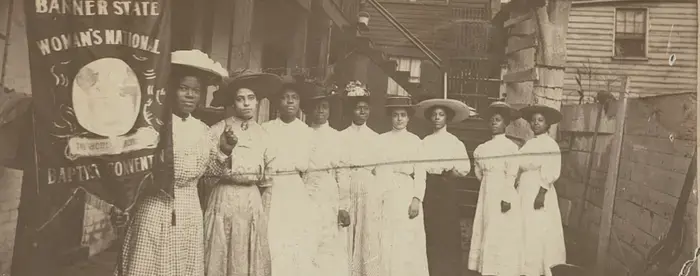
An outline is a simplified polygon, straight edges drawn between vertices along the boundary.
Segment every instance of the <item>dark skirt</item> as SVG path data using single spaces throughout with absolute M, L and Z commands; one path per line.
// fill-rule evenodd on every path
M 426 235 L 427 252 L 430 276 L 460 276 L 462 271 L 462 262 L 461 235 L 459 211 L 458 203 L 456 193 L 456 188 L 461 179 L 459 178 L 445 177 L 438 175 L 428 174 L 426 181 L 427 186 L 423 204 Z

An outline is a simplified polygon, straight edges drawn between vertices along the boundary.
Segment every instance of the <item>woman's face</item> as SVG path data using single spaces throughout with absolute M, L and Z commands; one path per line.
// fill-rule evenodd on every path
M 300 98 L 299 94 L 295 91 L 287 89 L 289 90 L 284 91 L 279 100 L 279 111 L 282 117 L 288 117 L 297 116 L 299 111 L 300 103 Z
M 317 101 L 313 103 L 313 107 L 310 113 L 313 123 L 318 125 L 325 124 L 328 120 L 330 113 L 330 104 L 328 100 L 324 99 Z
M 193 112 L 196 108 L 199 101 L 201 97 L 201 88 L 203 87 L 202 83 L 199 78 L 192 76 L 184 76 L 180 81 L 179 85 L 177 89 L 176 108 L 177 113 L 185 114 L 189 114 Z
M 241 88 L 237 90 L 234 102 L 234 109 L 237 117 L 248 120 L 254 117 L 258 102 L 255 93 L 251 90 L 247 88 Z
M 403 108 L 395 108 L 391 111 L 392 123 L 392 127 L 396 130 L 401 130 L 405 129 L 409 121 L 409 116 L 407 110 Z
M 545 118 L 542 114 L 538 113 L 534 113 L 530 119 L 529 123 L 534 134 L 537 135 L 545 133 L 548 129 L 548 125 Z
M 441 129 L 446 126 L 447 118 L 447 113 L 444 108 L 440 107 L 436 107 L 431 111 L 430 116 L 430 120 L 432 123 L 435 130 Z
M 489 121 L 490 125 L 491 132 L 493 135 L 506 133 L 505 132 L 505 130 L 507 125 L 505 120 L 501 114 L 497 113 L 496 113 L 491 116 Z
M 365 124 L 368 119 L 370 112 L 370 107 L 368 103 L 364 101 L 358 101 L 355 106 L 355 107 L 353 111 L 353 122 L 357 125 L 361 125 Z

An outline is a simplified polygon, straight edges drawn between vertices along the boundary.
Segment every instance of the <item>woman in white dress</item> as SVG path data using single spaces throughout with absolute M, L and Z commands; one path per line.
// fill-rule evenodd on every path
M 268 237 L 269 241 L 272 271 L 273 275 L 298 276 L 308 276 L 313 270 L 312 260 L 316 249 L 316 233 L 312 233 L 312 208 L 311 199 L 303 181 L 303 175 L 307 172 L 310 160 L 312 131 L 306 124 L 297 118 L 299 113 L 302 91 L 304 87 L 300 81 L 290 81 L 277 91 L 270 101 L 272 105 L 278 107 L 279 117 L 262 125 L 269 135 L 268 146 L 270 161 L 268 172 L 272 178 L 271 185 L 264 190 L 263 198 L 268 209 Z
M 173 91 L 173 113 L 172 120 L 174 167 L 174 199 L 163 193 L 149 194 L 139 201 L 132 220 L 130 221 L 118 260 L 115 275 L 122 276 L 199 276 L 204 275 L 203 251 L 202 214 L 197 189 L 198 180 L 205 172 L 209 163 L 210 151 L 214 146 L 207 137 L 208 126 L 190 115 L 197 106 L 202 94 L 206 92 L 207 84 L 214 80 L 220 81 L 227 73 L 223 67 L 198 50 L 173 52 L 171 57 L 173 66 L 171 78 L 172 83 L 169 91 Z
M 469 117 L 469 107 L 461 101 L 449 99 L 429 99 L 419 103 L 416 112 L 426 118 L 433 126 L 433 133 L 423 138 L 423 156 L 425 160 L 423 164 L 427 173 L 425 198 L 423 202 L 429 270 L 431 275 L 450 276 L 460 276 L 462 272 L 462 238 L 459 211 L 459 200 L 456 192 L 460 184 L 464 182 L 464 178 L 471 170 L 471 162 L 464 144 L 458 138 L 447 131 L 447 122 L 461 122 Z
M 344 142 L 347 161 L 350 166 L 348 170 L 349 186 L 349 206 L 350 224 L 347 229 L 347 245 L 351 276 L 369 276 L 379 275 L 379 237 L 381 228 L 381 197 L 378 191 L 375 180 L 375 169 L 380 160 L 377 158 L 382 149 L 378 144 L 380 135 L 366 125 L 370 115 L 370 93 L 360 81 L 350 81 L 345 88 L 345 106 L 352 115 L 352 124 L 340 132 Z
M 521 276 L 522 230 L 523 221 L 521 214 L 520 198 L 517 192 L 515 182 L 519 169 L 518 158 L 518 146 L 504 135 L 507 125 L 513 120 L 519 118 L 518 111 L 503 102 L 493 102 L 484 114 L 487 119 L 493 136 L 492 139 L 478 146 L 474 152 L 476 177 L 481 181 L 472 234 L 468 268 L 476 271 L 485 276 Z
M 409 97 L 399 96 L 393 96 L 386 99 L 386 108 L 391 117 L 392 125 L 392 130 L 379 136 L 382 147 L 383 161 L 377 170 L 377 183 L 383 191 L 382 220 L 382 226 L 380 239 L 381 253 L 379 261 L 381 266 L 380 276 L 429 276 L 426 252 L 426 241 L 422 210 L 422 202 L 425 191 L 425 172 L 422 166 L 422 143 L 420 138 L 406 129 L 409 119 L 413 114 L 413 106 Z
M 214 175 L 220 178 L 210 193 L 204 219 L 205 268 L 207 276 L 271 276 L 270 259 L 266 228 L 267 221 L 260 192 L 258 187 L 266 183 L 264 172 L 268 148 L 268 137 L 265 131 L 255 120 L 258 100 L 282 85 L 278 76 L 270 74 L 258 74 L 245 70 L 236 73 L 225 87 L 216 92 L 212 101 L 212 106 L 233 106 L 234 115 L 212 126 L 210 136 L 216 146 L 213 152 L 211 167 Z
M 308 214 L 314 221 L 311 232 L 316 233 L 317 237 L 316 253 L 313 259 L 314 271 L 311 275 L 324 276 L 328 275 L 349 276 L 347 244 L 347 235 L 345 229 L 350 223 L 350 218 L 347 211 L 349 203 L 349 194 L 345 160 L 346 156 L 341 139 L 340 132 L 329 126 L 330 106 L 329 98 L 334 96 L 333 91 L 329 91 L 324 87 L 310 83 L 305 91 L 307 94 L 304 98 L 302 108 L 309 118 L 310 125 L 313 130 L 313 144 L 310 158 L 309 171 L 304 176 L 304 181 L 309 192 L 314 209 L 312 213 Z
M 552 275 L 550 269 L 554 265 L 566 263 L 566 254 L 563 231 L 557 195 L 554 183 L 560 176 L 561 164 L 560 148 L 556 141 L 548 135 L 550 125 L 558 123 L 561 119 L 561 113 L 555 109 L 542 105 L 533 105 L 521 109 L 520 111 L 524 119 L 528 120 L 535 137 L 526 142 L 520 150 L 520 176 L 518 189 L 525 223 L 524 228 L 524 264 L 522 275 L 531 276 Z

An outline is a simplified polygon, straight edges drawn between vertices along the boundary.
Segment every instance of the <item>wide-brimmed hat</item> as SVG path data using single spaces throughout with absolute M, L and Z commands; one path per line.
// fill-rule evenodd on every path
M 171 63 L 176 71 L 177 68 L 198 70 L 208 77 L 215 81 L 220 81 L 228 75 L 227 71 L 220 63 L 213 60 L 206 54 L 196 49 L 192 50 L 179 50 L 171 53 Z
M 277 75 L 266 73 L 257 73 L 247 69 L 234 71 L 231 75 L 231 77 L 225 79 L 225 82 L 220 89 L 214 92 L 211 105 L 215 107 L 226 106 L 232 104 L 235 97 L 235 92 L 241 88 L 247 88 L 253 91 L 258 99 L 266 98 L 269 94 L 274 93 L 279 90 L 282 84 L 281 78 Z
M 489 119 L 493 114 L 501 112 L 508 117 L 509 120 L 514 120 L 520 117 L 520 112 L 516 109 L 512 107 L 507 103 L 500 101 L 492 102 L 487 109 L 483 114 L 483 119 Z
M 423 117 L 425 113 L 429 109 L 436 107 L 442 107 L 450 109 L 454 115 L 450 122 L 460 122 L 470 117 L 471 114 L 474 113 L 475 109 L 471 107 L 460 101 L 451 99 L 429 99 L 419 102 L 416 108 L 416 113 Z
M 546 118 L 547 124 L 551 125 L 559 123 L 561 121 L 562 115 L 559 111 L 551 107 L 545 105 L 539 104 L 534 104 L 520 109 L 520 113 L 522 114 L 522 118 L 527 119 L 525 120 L 530 120 L 535 113 L 541 114 Z

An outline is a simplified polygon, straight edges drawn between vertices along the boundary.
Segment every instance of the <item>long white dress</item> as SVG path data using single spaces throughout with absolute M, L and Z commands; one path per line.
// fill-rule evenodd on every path
M 490 140 L 478 146 L 474 152 L 475 162 L 475 173 L 481 183 L 472 234 L 468 268 L 479 272 L 483 275 L 508 276 L 520 276 L 522 244 L 522 230 L 523 224 L 521 212 L 520 200 L 515 184 L 519 168 L 518 159 L 518 146 L 510 140 L 503 134 L 495 136 Z M 505 213 L 501 213 L 501 200 L 510 203 L 511 209 Z
M 525 223 L 524 228 L 524 260 L 523 275 L 530 276 L 551 275 L 550 266 L 566 263 L 566 254 L 563 231 L 556 190 L 553 184 L 560 177 L 561 163 L 561 157 L 559 145 L 546 133 L 537 136 L 526 142 L 520 150 L 520 168 L 521 172 L 518 190 L 520 195 L 523 214 Z M 541 186 L 548 190 L 545 196 L 544 207 L 538 210 L 534 210 L 534 201 Z
M 338 217 L 339 210 L 347 210 L 349 206 L 349 197 L 348 180 L 344 169 L 347 165 L 344 161 L 345 155 L 340 133 L 326 124 L 313 128 L 313 143 L 309 170 L 304 177 L 305 184 L 310 194 L 314 212 L 308 215 L 314 220 L 312 232 L 317 233 L 318 237 L 317 251 L 313 259 L 314 271 L 311 275 L 322 276 L 330 275 L 339 276 L 349 276 L 349 271 L 346 228 L 339 226 Z
M 351 276 L 379 276 L 379 239 L 381 227 L 381 196 L 375 181 L 376 177 L 373 172 L 380 161 L 382 150 L 379 144 L 379 135 L 365 124 L 361 125 L 352 124 L 341 132 L 346 150 L 348 163 L 353 166 L 348 172 L 350 194 L 348 211 L 350 215 L 351 224 L 347 228 L 347 245 Z
M 300 120 L 296 119 L 288 124 L 278 119 L 262 124 L 269 136 L 268 143 L 268 154 L 271 159 L 268 172 L 272 174 L 272 184 L 265 192 L 269 202 L 268 238 L 270 250 L 272 275 L 299 276 L 308 276 L 313 269 L 312 260 L 315 255 L 317 234 L 312 232 L 312 204 L 301 175 L 307 171 L 310 159 L 311 145 L 311 129 Z
M 418 205 L 419 213 L 414 219 L 409 219 L 409 207 L 414 198 L 418 198 L 422 203 L 425 191 L 425 171 L 422 166 L 422 143 L 419 137 L 404 129 L 402 130 L 394 130 L 380 135 L 380 142 L 382 146 L 383 164 L 377 168 L 377 182 L 383 192 L 382 219 L 382 228 L 380 240 L 381 252 L 380 260 L 381 268 L 381 276 L 428 276 L 427 249 L 422 206 Z

